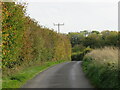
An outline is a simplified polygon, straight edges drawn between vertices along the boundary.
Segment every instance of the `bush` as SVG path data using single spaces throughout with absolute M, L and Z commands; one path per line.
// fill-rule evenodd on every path
M 118 49 L 110 47 L 111 48 L 109 48 L 105 47 L 107 48 L 94 50 L 93 51 L 87 54 L 84 58 L 82 66 L 83 66 L 83 69 L 86 74 L 93 84 L 98 88 L 117 88 L 116 90 L 119 88 L 120 90 L 120 86 L 119 84 L 120 82 L 118 80 L 118 71 L 119 71 L 118 67 L 118 63 L 115 61 L 119 60 L 117 59 L 118 55 L 117 49 L 118 51 Z
M 84 56 L 85 55 L 89 52 L 93 50 L 92 49 L 88 47 L 84 49 L 83 48 L 82 52 L 78 51 L 80 52 L 73 52 L 71 57 L 72 59 L 72 61 L 82 61 Z
M 12 71 L 13 74 L 15 71 L 19 71 L 22 68 L 26 68 L 26 67 L 35 65 L 46 62 L 47 61 L 69 60 L 71 60 L 71 45 L 68 37 L 64 34 L 60 34 L 48 28 L 44 28 L 38 24 L 35 20 L 25 15 L 26 7 L 25 9 L 25 4 L 15 4 L 15 2 L 2 2 L 2 39 L 3 37 L 2 46 L 2 56 L 3 54 L 2 61 L 3 75 L 10 75 Z
M 75 52 L 77 53 L 72 53 L 71 59 L 73 60 L 71 61 L 81 61 L 83 59 L 84 55 L 84 53 L 82 52 Z
M 76 45 L 72 48 L 72 52 L 81 52 L 79 51 L 83 52 L 86 47 L 82 45 Z

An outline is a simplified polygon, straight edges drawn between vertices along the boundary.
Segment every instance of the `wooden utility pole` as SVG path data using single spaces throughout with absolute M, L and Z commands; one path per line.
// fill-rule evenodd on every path
M 54 26 L 58 26 L 58 33 L 60 33 L 60 26 L 63 26 L 65 24 L 63 23 L 64 24 L 57 23 L 59 24 L 54 24 Z

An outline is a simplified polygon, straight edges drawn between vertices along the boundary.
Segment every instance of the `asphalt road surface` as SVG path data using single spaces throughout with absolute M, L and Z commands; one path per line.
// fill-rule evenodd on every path
M 80 61 L 70 61 L 72 62 L 68 62 L 56 65 L 42 72 L 35 77 L 31 80 L 29 80 L 26 84 L 21 87 L 23 88 L 93 88 L 93 87 L 85 76 L 82 70 L 81 65 L 82 62 Z

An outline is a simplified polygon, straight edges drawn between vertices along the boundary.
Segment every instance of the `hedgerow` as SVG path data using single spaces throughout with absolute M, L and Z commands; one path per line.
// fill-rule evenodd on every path
M 107 89 L 112 88 L 113 90 L 116 89 L 114 90 L 119 90 L 120 88 L 119 75 L 118 60 L 118 49 L 116 48 L 110 48 L 106 47 L 108 48 L 98 49 L 94 50 L 89 53 L 86 55 L 85 56 L 82 64 L 84 72 L 86 73 L 87 77 L 91 80 L 92 84 L 98 88 L 109 88 Z
M 26 5 L 24 4 L 17 4 L 14 2 L 2 2 L 2 43 L 2 61 L 3 75 L 8 75 L 12 73 L 10 72 L 14 72 L 21 69 L 19 68 L 24 66 L 24 68 L 28 66 L 34 65 L 48 61 L 65 60 L 70 60 L 71 58 L 71 45 L 69 39 L 66 35 L 55 32 L 54 31 L 49 29 L 50 28 L 44 28 L 37 23 L 34 19 L 32 19 L 28 16 L 26 16 Z

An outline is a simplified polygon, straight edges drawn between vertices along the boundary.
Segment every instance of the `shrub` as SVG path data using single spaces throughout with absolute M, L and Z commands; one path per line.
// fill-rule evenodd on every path
M 77 53 L 72 53 L 72 57 L 71 55 L 72 61 L 81 61 L 83 59 L 84 53 L 82 52 L 75 52 Z
M 76 45 L 72 48 L 72 52 L 81 52 L 79 51 L 83 52 L 86 47 L 82 45 Z
M 64 34 L 60 34 L 48 28 L 44 28 L 38 24 L 35 20 L 30 18 L 30 17 L 25 15 L 25 11 L 26 9 L 24 4 L 16 4 L 13 2 L 2 2 L 2 14 L 3 18 L 2 25 L 2 39 L 3 37 L 2 46 L 2 52 L 3 56 L 2 59 L 3 75 L 9 75 L 22 68 L 27 68 L 25 67 L 36 65 L 48 61 L 67 60 L 71 60 L 71 45 L 68 37 Z
M 85 55 L 89 52 L 93 50 L 92 49 L 88 47 L 86 48 L 81 51 L 77 52 L 73 52 L 71 57 L 72 59 L 72 61 L 82 61 L 84 56 Z
M 118 70 L 119 72 L 118 65 L 118 50 L 117 48 L 109 47 L 110 48 L 106 47 L 102 49 L 98 49 L 94 50 L 86 55 L 84 58 L 82 66 L 83 66 L 83 69 L 86 74 L 93 84 L 98 88 L 120 88 L 119 82 L 118 79 Z

